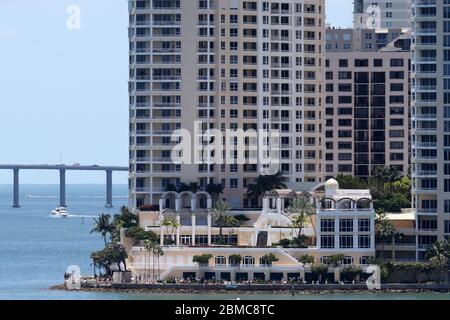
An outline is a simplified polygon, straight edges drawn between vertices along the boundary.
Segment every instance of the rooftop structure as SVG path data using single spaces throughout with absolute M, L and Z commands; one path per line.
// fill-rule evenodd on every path
M 307 279 L 308 268 L 298 261 L 301 255 L 311 254 L 317 262 L 327 263 L 333 254 L 341 253 L 345 256 L 342 262 L 343 266 L 355 264 L 365 268 L 368 258 L 375 255 L 374 230 L 375 215 L 369 190 L 341 190 L 335 180 L 330 180 L 316 190 L 296 192 L 291 190 L 274 190 L 266 194 L 263 201 L 264 207 L 262 211 L 240 210 L 232 210 L 228 214 L 242 222 L 237 225 L 220 228 L 211 209 L 212 202 L 206 193 L 197 196 L 206 196 L 206 208 L 196 207 L 196 194 L 163 194 L 160 210 L 156 212 L 140 212 L 140 225 L 147 230 L 151 230 L 159 236 L 164 255 L 160 257 L 158 274 L 161 279 L 169 277 L 182 278 L 196 277 L 220 280 L 254 280 L 259 278 L 280 280 L 294 277 L 303 279 Z M 302 233 L 309 239 L 305 246 L 297 247 L 284 247 L 279 244 L 282 239 L 293 239 L 298 236 L 298 229 L 292 226 L 292 220 L 295 214 L 287 210 L 295 197 L 305 197 L 317 210 L 312 223 L 306 226 Z M 151 261 L 142 245 L 123 236 L 122 241 L 129 251 L 130 265 L 136 276 L 143 275 Z M 209 264 L 201 268 L 193 262 L 193 256 L 211 253 L 212 257 Z M 238 271 L 233 261 L 232 255 L 239 255 L 243 258 Z M 175 228 L 166 227 L 164 221 L 168 220 L 178 221 L 179 226 Z M 277 261 L 269 263 L 264 259 L 271 254 L 275 255 Z M 168 205 L 175 205 L 169 211 Z M 167 201 L 169 195 L 174 200 Z

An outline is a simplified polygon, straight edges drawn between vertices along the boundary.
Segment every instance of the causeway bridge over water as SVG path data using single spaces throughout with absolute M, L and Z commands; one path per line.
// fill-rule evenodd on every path
M 13 170 L 13 208 L 20 208 L 19 190 L 20 186 L 20 170 L 50 170 L 59 171 L 60 179 L 60 207 L 66 207 L 66 171 L 104 171 L 106 174 L 106 207 L 110 208 L 113 206 L 112 199 L 112 180 L 113 172 L 128 172 L 128 167 L 114 166 L 83 165 L 49 165 L 45 164 L 39 165 L 30 165 L 0 164 L 0 170 Z

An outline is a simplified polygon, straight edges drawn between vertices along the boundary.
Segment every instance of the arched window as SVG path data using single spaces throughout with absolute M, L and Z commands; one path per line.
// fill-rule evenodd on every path
M 215 265 L 218 266 L 226 266 L 226 257 L 222 256 L 217 256 L 215 259 Z
M 251 267 L 255 265 L 255 258 L 251 256 L 244 256 L 243 259 L 243 266 L 246 266 Z
M 260 266 L 266 267 L 264 266 L 269 266 L 269 263 L 265 257 L 264 256 L 259 259 Z
M 342 265 L 352 265 L 353 263 L 353 258 L 350 256 L 345 256 L 342 261 Z
M 360 256 L 359 263 L 361 265 L 368 265 L 369 257 L 365 256 L 361 257 Z
M 320 258 L 322 264 L 329 264 L 330 262 L 330 257 L 328 256 L 323 256 L 322 258 L 321 256 L 321 260 Z

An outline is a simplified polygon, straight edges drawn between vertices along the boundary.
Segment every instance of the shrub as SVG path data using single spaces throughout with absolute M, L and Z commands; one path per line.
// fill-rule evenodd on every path
M 212 257 L 212 255 L 210 254 L 205 254 L 201 255 L 196 255 L 194 256 L 192 261 L 199 264 L 199 266 L 207 266 L 209 265 L 209 261 Z
M 328 270 L 328 266 L 324 264 L 320 263 L 318 264 L 314 264 L 311 268 L 311 272 L 315 275 L 324 275 Z
M 361 274 L 362 271 L 360 267 L 359 266 L 351 265 L 350 266 L 346 266 L 342 271 L 342 277 L 346 280 L 351 281 L 355 280 L 356 277 Z
M 156 242 L 158 241 L 158 237 L 154 232 L 150 231 L 145 231 L 143 228 L 139 227 L 133 227 L 126 230 L 125 233 L 126 236 L 134 239 L 135 243 L 140 242 L 138 241 L 148 240 Z
M 291 240 L 287 239 L 282 239 L 279 241 L 279 245 L 283 247 L 284 248 L 286 248 L 290 246 L 291 242 Z
M 238 266 L 240 265 L 242 260 L 242 256 L 239 254 L 234 254 L 229 256 L 229 261 L 230 265 L 234 266 Z
M 313 256 L 308 254 L 304 254 L 306 255 L 303 255 L 298 258 L 299 262 L 303 263 L 304 264 L 310 264 L 314 263 L 314 259 L 315 260 Z

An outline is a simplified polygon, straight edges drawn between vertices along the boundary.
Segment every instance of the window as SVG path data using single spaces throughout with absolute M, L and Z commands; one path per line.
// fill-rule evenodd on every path
M 340 235 L 339 239 L 340 243 L 339 244 L 341 249 L 349 248 L 353 248 L 353 235 Z
M 353 232 L 353 219 L 340 219 L 340 232 Z
M 342 261 L 342 265 L 349 265 L 353 264 L 353 258 L 349 256 L 345 256 Z
M 383 60 L 381 59 L 374 59 L 374 67 L 383 67 Z
M 335 220 L 333 219 L 321 219 L 321 232 L 334 232 L 335 230 Z
M 247 266 L 250 267 L 255 265 L 255 258 L 251 256 L 244 256 L 242 262 L 243 260 L 243 266 Z
M 215 259 L 215 265 L 218 266 L 226 266 L 226 258 L 223 256 L 217 256 Z
M 361 265 L 368 265 L 369 259 L 369 257 L 365 256 L 361 257 L 360 256 L 359 263 Z
M 391 59 L 390 63 L 391 67 L 402 67 L 404 66 L 404 62 L 403 59 Z
M 371 244 L 371 237 L 368 235 L 359 235 L 358 238 L 358 248 L 370 248 Z
M 238 187 L 238 179 L 236 179 L 232 178 L 234 179 L 230 179 L 230 189 L 237 189 Z
M 340 59 L 339 62 L 339 67 L 348 67 L 348 60 L 344 59 Z
M 331 249 L 335 248 L 335 246 L 334 235 L 322 235 L 320 239 L 321 243 L 321 245 L 320 247 L 324 249 Z
M 369 64 L 368 59 L 355 59 L 355 67 L 368 67 Z
M 358 222 L 358 231 L 361 232 L 370 232 L 371 230 L 371 220 L 369 219 L 359 219 Z

